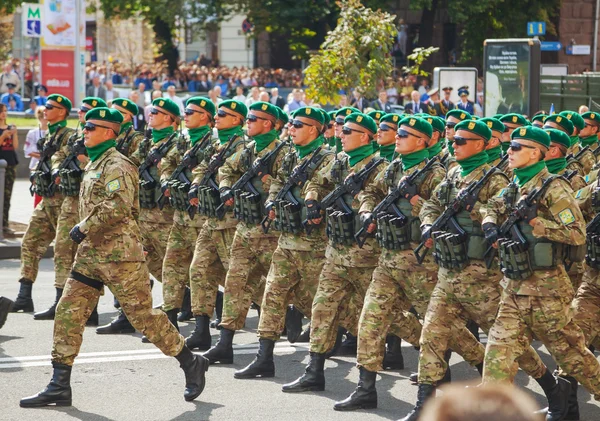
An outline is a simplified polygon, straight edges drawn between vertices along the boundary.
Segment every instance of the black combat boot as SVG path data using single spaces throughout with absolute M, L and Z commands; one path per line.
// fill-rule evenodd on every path
M 480 342 L 479 327 L 477 323 L 472 320 L 469 320 L 466 325 L 467 329 L 471 332 L 478 342 Z
M 417 421 L 426 402 L 431 398 L 435 397 L 435 386 L 428 384 L 418 384 L 419 389 L 418 390 L 417 401 L 413 410 L 406 416 L 399 421 Z
M 334 404 L 334 410 L 341 411 L 351 411 L 359 409 L 373 409 L 377 408 L 377 393 L 375 385 L 377 373 L 366 370 L 364 367 L 359 367 L 359 381 L 356 389 L 349 397 L 344 400 Z
M 121 309 L 117 318 L 116 318 L 108 324 L 97 328 L 96 331 L 97 334 L 124 334 L 135 333 L 135 328 L 132 326 L 124 312 Z
M 11 300 L 5 297 L 0 296 L 0 328 L 2 328 L 5 323 L 7 319 L 8 314 L 14 304 L 15 303 Z
M 211 348 L 205 353 L 202 355 L 209 360 L 210 364 L 218 363 L 225 364 L 233 364 L 233 353 L 232 342 L 235 331 L 223 328 L 221 331 L 220 337 L 218 341 L 215 346 Z
M 401 346 L 401 338 L 394 335 L 388 335 L 386 339 L 386 350 L 383 361 L 383 370 L 400 370 L 404 369 L 404 363 Z
M 275 342 L 274 340 L 259 338 L 259 349 L 256 357 L 248 366 L 241 370 L 236 371 L 234 374 L 234 378 L 239 379 L 244 379 L 260 377 L 263 378 L 274 377 L 275 370 L 273 358 L 273 353 Z
M 40 312 L 34 313 L 34 320 L 53 320 L 55 316 L 56 307 L 61 297 L 63 292 L 63 288 L 56 288 L 56 295 L 55 302 L 47 310 Z
M 220 330 L 221 329 L 220 324 L 221 318 L 222 320 L 223 302 L 223 298 L 224 294 L 222 291 L 218 291 L 217 294 L 215 306 L 216 319 L 211 322 L 210 327 L 216 329 Z
M 179 363 L 185 374 L 186 385 L 185 386 L 184 399 L 187 401 L 192 401 L 200 395 L 204 389 L 205 385 L 205 374 L 209 367 L 209 363 L 207 359 L 202 356 L 193 354 L 184 344 L 182 351 L 174 357 L 179 361 Z
M 21 283 L 18 295 L 12 307 L 11 312 L 17 312 L 21 311 L 26 312 L 34 312 L 34 306 L 32 298 L 32 291 L 33 281 L 25 278 L 21 278 L 19 282 Z
M 295 343 L 302 332 L 302 324 L 303 314 L 294 306 L 289 306 L 286 313 L 285 324 L 287 338 L 290 343 Z
M 344 340 L 341 344 L 340 348 L 338 350 L 336 355 L 341 356 L 351 356 L 356 357 L 357 353 L 357 337 L 353 335 L 348 331 L 346 331 L 346 335 Z
M 329 351 L 325 353 L 325 358 L 328 359 L 335 355 L 337 355 L 342 343 L 344 334 L 346 333 L 346 329 L 340 326 L 337 331 L 336 338 L 334 345 Z
M 210 321 L 209 316 L 195 316 L 195 328 L 191 335 L 186 338 L 186 344 L 191 350 L 198 349 L 204 351 L 210 349 L 212 344 L 211 336 L 209 327 Z
M 98 306 L 96 305 L 93 310 L 88 319 L 86 323 L 86 326 L 97 326 L 99 325 L 99 321 Z
M 311 328 L 310 323 L 307 327 L 301 334 L 298 338 L 296 342 L 301 343 L 306 343 L 310 342 L 310 334 Z
M 310 352 L 310 358 L 304 374 L 294 382 L 286 384 L 282 386 L 282 391 L 288 393 L 299 393 L 313 391 L 323 391 L 325 387 L 324 367 L 325 359 L 325 354 L 320 353 Z
M 53 361 L 53 375 L 51 381 L 45 389 L 37 394 L 29 397 L 23 398 L 20 402 L 20 406 L 24 408 L 41 407 L 53 404 L 57 406 L 72 406 L 72 392 L 70 382 L 72 367 L 67 365 L 55 363 Z
M 181 311 L 176 320 L 180 322 L 185 322 L 191 320 L 193 317 L 191 306 L 191 297 L 190 288 L 186 287 L 183 300 Z
M 543 376 L 537 379 L 535 379 L 543 390 L 548 400 L 548 407 L 536 412 L 538 414 L 545 414 L 546 417 L 546 421 L 561 421 L 566 419 L 565 417 L 569 411 L 569 405 L 571 389 L 571 383 L 567 379 L 559 377 L 555 378 L 549 370 L 547 369 Z M 577 405 L 576 395 L 575 397 L 575 405 Z
M 170 322 L 176 327 L 177 331 L 179 331 L 180 330 L 178 324 L 178 317 L 179 309 L 173 309 L 168 311 L 167 310 L 166 314 Z

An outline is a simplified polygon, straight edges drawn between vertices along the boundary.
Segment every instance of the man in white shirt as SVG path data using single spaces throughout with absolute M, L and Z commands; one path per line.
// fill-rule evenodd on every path
M 110 104 L 113 99 L 118 97 L 118 96 L 117 92 L 113 89 L 113 85 L 112 81 L 108 80 L 105 83 L 106 92 L 105 94 L 105 98 L 106 102 L 110 105 Z
M 167 87 L 167 92 L 165 95 L 166 98 L 170 98 L 172 100 L 179 106 L 180 110 L 180 115 L 184 115 L 184 107 L 182 99 L 180 98 L 176 95 L 175 86 L 171 85 Z
M 20 85 L 20 79 L 16 72 L 13 70 L 12 65 L 9 63 L 5 66 L 4 71 L 0 76 L 0 94 L 8 93 L 8 84 L 12 84 L 15 86 L 15 90 L 17 93 Z

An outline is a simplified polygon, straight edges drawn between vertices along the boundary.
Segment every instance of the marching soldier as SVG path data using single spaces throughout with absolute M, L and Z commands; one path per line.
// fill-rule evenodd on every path
M 118 111 L 103 107 L 87 112 L 84 129 L 85 143 L 90 160 L 84 174 L 79 205 L 79 221 L 71 230 L 71 237 L 78 245 L 77 253 L 72 270 L 56 310 L 52 356 L 53 374 L 51 382 L 41 393 L 20 400 L 20 407 L 41 407 L 49 405 L 68 406 L 72 405 L 72 394 L 70 382 L 72 367 L 81 345 L 84 326 L 99 298 L 102 288 L 106 285 L 118 299 L 134 325 L 144 333 L 164 354 L 176 357 L 185 374 L 186 382 L 184 397 L 186 401 L 191 401 L 202 393 L 205 383 L 205 372 L 208 368 L 208 363 L 203 357 L 194 355 L 184 344 L 184 340 L 162 311 L 153 309 L 152 304 L 148 270 L 145 264 L 139 229 L 136 221 L 139 210 L 137 169 L 133 163 L 115 150 L 116 138 L 123 118 Z
M 33 213 L 22 241 L 21 252 L 21 268 L 20 289 L 11 311 L 34 312 L 34 306 L 31 294 L 33 285 L 37 277 L 40 260 L 55 237 L 59 215 L 64 196 L 57 190 L 52 177 L 52 167 L 51 158 L 68 140 L 76 131 L 67 127 L 67 118 L 72 106 L 71 101 L 62 95 L 53 94 L 48 96 L 44 115 L 48 122 L 48 134 L 39 140 L 38 145 L 41 155 L 38 165 L 32 176 L 32 191 L 42 196 L 42 200 L 35 209 Z M 60 261 L 68 261 L 72 252 L 71 242 L 55 242 L 54 253 L 54 259 Z
M 323 227 L 318 226 L 307 235 L 303 223 L 307 217 L 303 199 L 312 192 L 320 197 L 329 192 L 319 175 L 320 171 L 332 161 L 335 156 L 334 151 L 324 148 L 324 137 L 320 134 L 325 121 L 318 109 L 306 107 L 295 110 L 292 128 L 290 132 L 295 149 L 284 158 L 283 165 L 270 187 L 270 196 L 275 195 L 274 201 L 266 206 L 271 209 L 269 218 L 277 230 L 281 231 L 277 248 L 274 252 L 262 303 L 258 328 L 259 342 L 259 350 L 255 359 L 245 368 L 235 372 L 234 378 L 274 377 L 273 348 L 282 331 L 288 302 L 292 302 L 301 313 L 309 315 L 318 284 L 319 275 L 325 262 L 325 252 L 326 238 Z
M 486 152 L 488 155 L 488 164 L 493 167 L 497 165 L 501 161 L 503 153 L 501 146 L 502 142 L 501 138 L 505 128 L 504 124 L 500 120 L 493 118 L 482 118 L 480 121 L 487 125 L 491 132 L 491 137 L 486 147 Z
M 112 101 L 112 108 L 113 108 L 120 112 L 123 117 L 123 123 L 121 126 L 121 130 L 116 140 L 117 142 L 117 150 L 124 155 L 128 157 L 138 150 L 140 144 L 144 137 L 142 133 L 135 130 L 133 124 L 133 119 L 137 118 L 139 111 L 137 104 L 126 98 L 117 98 Z
M 381 117 L 376 135 L 377 143 L 379 146 L 379 156 L 383 158 L 388 162 L 392 162 L 394 160 L 396 153 L 396 142 L 395 138 L 399 123 L 402 118 L 399 114 L 390 113 Z
M 585 123 L 584 128 L 580 132 L 580 136 L 582 145 L 586 146 L 590 146 L 590 149 L 596 157 L 600 151 L 598 150 L 599 144 L 598 140 L 598 135 L 600 131 L 600 114 L 593 112 L 587 112 L 581 115 Z
M 432 135 L 426 146 L 428 153 L 428 158 L 431 159 L 434 157 L 438 157 L 441 161 L 445 161 L 445 154 L 448 154 L 448 151 L 444 152 L 445 148 L 444 147 L 446 143 L 444 137 L 445 125 L 445 121 L 443 118 L 436 116 L 423 116 L 422 118 L 428 122 L 432 127 Z
M 249 107 L 249 112 L 246 118 L 248 131 L 248 135 L 252 140 L 241 153 L 233 155 L 219 170 L 219 182 L 220 198 L 224 206 L 234 209 L 234 216 L 240 220 L 233 239 L 228 271 L 225 279 L 223 305 L 223 315 L 220 323 L 221 335 L 216 345 L 203 354 L 212 363 L 218 362 L 230 365 L 233 361 L 233 352 L 232 343 L 235 332 L 243 327 L 251 302 L 255 297 L 261 297 L 264 290 L 263 277 L 267 275 L 273 253 L 276 249 L 279 233 L 274 231 L 264 233 L 261 224 L 264 217 L 271 209 L 265 206 L 273 176 L 280 170 L 284 154 L 280 151 L 286 144 L 279 141 L 277 133 L 274 129 L 277 117 L 277 111 L 274 105 L 266 102 L 256 102 Z
M 570 140 L 566 133 L 556 129 L 544 129 L 550 138 L 551 143 L 547 153 L 545 154 L 544 159 L 548 170 L 551 174 L 564 175 L 569 175 L 569 181 L 573 190 L 576 191 L 586 186 L 587 184 L 581 174 L 583 174 L 583 167 L 578 161 L 572 158 L 567 159 L 566 156 L 570 144 Z M 574 172 L 573 175 L 568 173 Z
M 333 112 L 335 117 L 331 120 L 335 122 L 334 125 L 334 139 L 335 143 L 336 153 L 340 153 L 343 150 L 341 141 L 342 129 L 344 125 L 344 121 L 345 117 L 351 114 L 356 112 L 360 112 L 359 110 L 353 107 L 345 107 Z
M 495 324 L 489 332 L 484 369 L 483 382 L 511 381 L 514 361 L 523 356 L 523 345 L 528 345 L 533 335 L 542 342 L 565 373 L 577 379 L 596 399 L 600 399 L 600 364 L 587 348 L 583 332 L 576 324 L 569 309 L 573 295 L 573 289 L 562 260 L 572 260 L 579 246 L 585 244 L 585 222 L 569 185 L 565 180 L 549 173 L 542 158 L 551 146 L 549 134 L 535 127 L 524 127 L 513 132 L 508 164 L 514 169 L 519 190 L 498 195 L 488 203 L 484 220 L 494 235 L 489 237 L 498 249 L 500 262 L 504 275 L 503 284 L 504 290 Z M 568 408 L 555 402 L 549 405 L 547 420 L 563 420 Z M 569 382 L 559 377 L 558 384 L 562 395 L 568 395 L 571 388 Z M 505 230 L 518 230 L 527 243 L 526 249 L 521 238 L 509 238 Z M 509 218 L 501 231 L 497 228 L 505 215 Z
M 203 161 L 193 171 L 194 179 L 188 195 L 191 205 L 198 208 L 198 213 L 207 218 L 200 231 L 196 240 L 192 262 L 189 269 L 192 310 L 195 320 L 195 329 L 186 340 L 187 346 L 192 349 L 208 350 L 211 346 L 210 319 L 215 309 L 219 284 L 224 285 L 230 259 L 230 251 L 238 221 L 231 213 L 218 212 L 217 208 L 221 205 L 218 188 L 220 180 L 219 168 L 235 155 L 241 154 L 245 146 L 245 137 L 242 129 L 247 113 L 247 107 L 241 102 L 233 100 L 220 102 L 215 118 L 215 126 L 218 132 L 218 140 L 215 144 L 216 152 L 208 163 Z
M 455 158 L 454 153 L 454 148 L 453 144 L 454 140 L 455 126 L 462 121 L 467 120 L 471 120 L 471 115 L 463 110 L 456 109 L 449 111 L 446 115 L 446 132 L 447 145 L 448 153 L 445 160 L 442 161 L 443 164 L 448 172 L 449 171 L 458 165 Z
M 503 115 L 498 118 L 504 125 L 504 130 L 502 138 L 501 149 L 502 147 L 503 156 L 506 154 L 510 146 L 512 132 L 517 128 L 530 125 L 526 118 L 520 114 L 512 113 Z
M 335 148 L 335 116 L 336 110 L 327 112 L 328 117 L 328 121 L 326 124 L 326 129 L 324 133 L 324 139 L 326 144 L 331 148 Z
M 565 117 L 573 123 L 573 132 L 569 134 L 571 141 L 571 147 L 570 152 L 574 155 L 576 160 L 580 162 L 586 175 L 589 173 L 596 163 L 596 157 L 591 149 L 592 144 L 595 143 L 592 138 L 585 141 L 589 144 L 582 144 L 580 137 L 580 133 L 585 127 L 585 121 L 579 113 L 572 111 L 562 111 L 559 115 Z
M 538 113 L 531 118 L 531 125 L 539 128 L 543 128 L 545 117 L 546 119 L 547 115 L 544 111 Z

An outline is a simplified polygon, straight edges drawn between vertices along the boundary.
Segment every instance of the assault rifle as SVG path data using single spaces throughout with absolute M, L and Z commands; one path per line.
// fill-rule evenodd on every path
M 123 149 L 125 144 L 127 144 L 129 139 L 129 135 L 132 134 L 133 136 L 132 131 L 135 129 L 131 125 L 119 142 L 116 147 L 117 150 L 121 153 L 125 155 L 128 155 L 127 151 Z
M 156 182 L 150 172 L 151 167 L 156 166 L 168 152 L 173 144 L 174 138 L 179 133 L 174 132 L 166 141 L 158 147 L 150 151 L 146 159 L 139 168 L 139 176 L 145 183 L 144 189 L 150 190 L 156 187 Z

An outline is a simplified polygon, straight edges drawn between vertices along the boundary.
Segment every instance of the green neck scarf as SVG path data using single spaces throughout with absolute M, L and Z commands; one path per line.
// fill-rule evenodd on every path
M 455 156 L 454 155 L 453 141 L 449 140 L 451 139 L 446 139 L 446 142 L 448 150 L 451 156 Z
M 92 147 L 86 147 L 87 152 L 91 162 L 94 162 L 102 156 L 105 152 L 111 148 L 116 147 L 116 141 L 113 139 L 106 141 Z
M 505 155 L 510 147 L 510 142 L 501 142 L 500 147 L 502 151 L 502 154 Z
M 428 148 L 427 149 L 427 150 L 429 154 L 429 158 L 432 158 L 440 154 L 441 151 L 443 146 L 443 141 L 440 139 L 436 144 Z
M 401 160 L 403 171 L 406 171 L 415 166 L 419 164 L 429 157 L 429 152 L 427 148 L 405 155 L 401 155 Z
M 500 145 L 496 147 L 486 150 L 486 151 L 488 155 L 488 163 L 490 163 L 494 161 L 499 158 L 500 158 L 502 150 Z
M 125 133 L 129 130 L 129 128 L 133 126 L 133 123 L 131 122 L 126 122 L 128 123 L 123 123 L 120 130 L 119 135 Z
M 574 135 L 576 136 L 569 136 L 571 141 L 571 147 L 578 143 L 579 143 L 580 139 L 578 135 Z
M 335 143 L 336 153 L 338 153 L 342 152 L 343 149 L 341 141 L 341 138 L 333 137 Z
M 379 150 L 380 156 L 390 162 L 393 160 L 395 152 L 395 143 L 393 143 L 388 145 L 380 146 Z
M 172 126 L 168 126 L 162 129 L 152 129 L 152 143 L 155 144 L 164 139 L 168 137 L 173 133 L 174 133 L 174 129 Z
M 375 140 L 371 142 L 372 147 L 374 152 L 378 152 L 380 148 L 380 147 L 376 140 Z
M 592 145 L 598 142 L 598 138 L 597 135 L 591 135 L 593 136 L 586 137 L 581 139 L 581 142 L 584 147 Z
M 242 126 L 236 126 L 226 129 L 219 129 L 218 132 L 219 141 L 220 145 L 223 145 L 228 142 L 228 141 L 232 136 L 243 137 L 244 133 L 243 134 Z
M 51 136 L 52 135 L 60 128 L 65 127 L 66 127 L 67 123 L 67 121 L 65 120 L 63 120 L 53 124 L 48 124 L 48 130 Z
M 321 135 L 306 145 L 300 146 L 302 145 L 293 145 L 296 150 L 300 159 L 302 159 L 306 156 L 310 154 L 324 143 L 324 139 L 322 135 Z
M 330 138 L 325 138 L 325 142 L 331 147 L 334 147 L 335 145 L 335 137 L 328 137 Z
M 266 133 L 254 136 L 252 138 L 255 142 L 257 152 L 260 152 L 270 145 L 272 142 L 278 138 L 278 134 L 276 130 L 272 130 Z
M 513 173 L 517 176 L 517 180 L 519 187 L 522 187 L 546 167 L 546 161 L 541 161 L 527 167 L 521 168 L 515 168 Z
M 463 160 L 457 160 L 457 161 L 461 168 L 461 176 L 464 177 L 468 176 L 469 174 L 479 167 L 487 163 L 488 161 L 488 155 L 485 150 L 481 152 Z
M 550 173 L 555 174 L 557 174 L 567 166 L 567 161 L 565 157 L 561 157 L 563 158 L 558 158 L 545 161 L 547 167 Z
M 211 127 L 207 125 L 206 125 L 204 126 L 203 126 L 191 129 L 188 129 L 188 133 L 190 140 L 192 146 L 193 146 L 201 139 L 210 131 L 211 131 Z
M 351 167 L 352 167 L 361 161 L 374 153 L 372 146 L 369 142 L 369 144 L 355 149 L 351 151 L 346 152 L 349 157 L 349 163 Z

